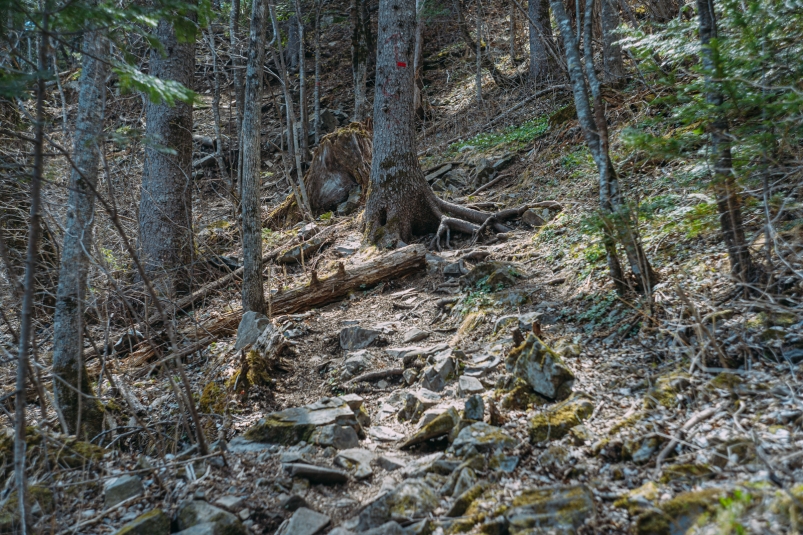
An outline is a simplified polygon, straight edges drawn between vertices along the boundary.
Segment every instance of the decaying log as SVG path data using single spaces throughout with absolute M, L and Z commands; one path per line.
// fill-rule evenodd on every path
M 293 313 L 328 304 L 344 297 L 353 291 L 373 286 L 385 280 L 391 280 L 425 267 L 426 248 L 420 244 L 405 247 L 383 255 L 363 264 L 355 266 L 346 272 L 341 263 L 339 271 L 321 280 L 313 270 L 310 284 L 273 295 L 271 299 L 272 314 Z

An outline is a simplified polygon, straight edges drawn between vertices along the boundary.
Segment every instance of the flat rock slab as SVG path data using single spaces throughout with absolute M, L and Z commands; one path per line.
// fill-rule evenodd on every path
M 142 514 L 132 521 L 120 528 L 114 535 L 169 535 L 171 526 L 170 518 L 160 509 L 152 509 L 152 510 Z
M 317 484 L 340 484 L 348 482 L 348 476 L 344 471 L 333 469 L 302 463 L 290 463 L 282 466 L 289 472 L 291 477 L 300 477 L 306 479 L 312 483 Z
M 355 414 L 347 402 L 339 398 L 323 398 L 317 402 L 306 406 L 292 408 L 269 414 L 260 420 L 245 432 L 245 438 L 254 441 L 287 445 L 292 445 L 302 441 L 310 442 L 317 428 L 330 425 L 345 426 L 352 427 L 358 435 L 363 433 Z
M 353 448 L 344 450 L 338 453 L 333 462 L 335 465 L 348 470 L 355 469 L 354 478 L 360 480 L 370 477 L 374 472 L 371 468 L 371 464 L 374 460 L 376 456 L 371 451 L 359 448 Z
M 339 336 L 340 346 L 346 350 L 356 350 L 363 349 L 371 345 L 382 333 L 380 330 L 368 329 L 358 326 L 349 326 L 342 329 Z
M 593 496 L 588 488 L 584 485 L 533 488 L 523 490 L 513 501 L 513 506 L 505 514 L 510 526 L 510 533 L 529 533 L 542 531 L 556 533 L 573 533 L 588 519 L 595 515 L 595 508 Z
M 474 394 L 478 394 L 484 391 L 486 389 L 484 387 L 477 378 L 463 375 L 464 376 L 460 376 L 458 384 L 461 395 L 466 396 L 470 396 Z
M 123 475 L 107 482 L 104 488 L 104 499 L 106 507 L 111 507 L 125 500 L 142 494 L 144 490 L 141 480 L 137 477 L 132 475 Z
M 247 530 L 235 515 L 229 512 L 208 503 L 202 500 L 188 500 L 179 505 L 176 515 L 176 524 L 179 530 L 185 530 L 202 523 L 211 523 L 215 525 L 216 533 L 226 533 L 226 535 L 247 535 Z
M 402 342 L 407 343 L 413 343 L 421 341 L 429 337 L 430 333 L 426 331 L 416 328 L 414 328 L 404 333 Z
M 403 439 L 404 435 L 395 431 L 391 428 L 386 426 L 373 426 L 369 429 L 368 433 L 370 437 L 381 442 L 395 442 Z
M 293 515 L 284 527 L 277 532 L 277 535 L 316 535 L 322 532 L 325 527 L 329 525 L 330 519 L 328 516 L 304 507 L 296 510 Z
M 455 409 L 450 407 L 441 414 L 437 416 L 430 422 L 424 426 L 400 445 L 400 448 L 404 449 L 427 441 L 431 439 L 447 435 L 453 432 L 460 424 L 460 417 Z
M 235 348 L 235 352 L 255 343 L 264 330 L 270 323 L 269 317 L 257 312 L 249 311 L 244 313 L 238 327 Z
M 423 518 L 435 510 L 439 503 L 438 496 L 427 484 L 420 480 L 415 479 L 404 481 L 390 492 L 382 495 L 366 506 L 360 514 L 355 527 L 357 532 L 364 532 L 381 526 L 390 521 L 406 522 L 410 520 Z
M 201 523 L 176 533 L 175 535 L 218 535 L 215 524 L 207 522 L 208 523 Z M 147 534 L 150 535 L 156 535 L 154 534 Z

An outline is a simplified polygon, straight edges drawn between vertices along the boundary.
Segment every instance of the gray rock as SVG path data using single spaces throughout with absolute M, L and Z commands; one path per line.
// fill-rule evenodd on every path
M 425 426 L 434 420 L 438 416 L 442 414 L 447 410 L 447 406 L 437 406 L 427 410 L 422 414 L 420 419 L 418 423 L 419 429 Z
M 493 168 L 495 171 L 499 171 L 505 168 L 513 162 L 515 158 L 515 155 L 511 153 L 506 153 L 493 163 Z
M 480 158 L 477 162 L 474 175 L 475 176 L 474 183 L 475 187 L 481 186 L 486 183 L 488 179 L 494 172 L 494 168 L 488 160 L 484 158 Z
M 231 511 L 239 510 L 244 506 L 245 501 L 242 497 L 236 496 L 227 495 L 219 498 L 214 502 L 215 505 Z
M 405 333 L 403 336 L 403 343 L 413 343 L 421 341 L 425 339 L 430 336 L 430 333 L 426 331 L 417 328 L 413 328 Z
M 381 455 L 377 460 L 377 464 L 383 469 L 387 471 L 394 471 L 405 467 L 406 465 L 405 461 L 397 457 L 390 455 Z
M 385 352 L 392 358 L 401 358 L 412 352 L 418 352 L 423 355 L 424 349 L 419 346 L 407 346 L 405 347 L 401 347 L 385 348 Z
M 506 433 L 500 428 L 492 426 L 483 422 L 477 422 L 461 430 L 454 441 L 452 446 L 456 452 L 466 448 L 472 447 L 481 452 L 494 451 L 512 448 L 518 446 L 518 441 Z
M 170 518 L 160 509 L 152 509 L 121 527 L 114 535 L 169 535 L 171 526 Z
M 269 452 L 273 452 L 277 445 L 263 443 L 250 440 L 247 439 L 242 436 L 237 436 L 228 443 L 226 447 L 228 452 L 235 453 L 246 453 Z
M 464 262 L 462 259 L 457 262 L 446 265 L 443 269 L 443 273 L 444 277 L 449 278 L 456 278 L 467 274 L 469 270 L 465 266 Z
M 445 386 L 445 379 L 435 370 L 434 366 L 427 366 L 421 370 L 420 377 L 421 375 L 421 383 L 422 387 L 435 392 L 439 392 L 443 390 Z
M 341 380 L 347 380 L 357 375 L 369 367 L 371 363 L 371 354 L 366 350 L 361 350 L 351 353 L 349 353 L 343 365 L 344 368 L 341 374 Z
M 354 532 L 347 529 L 343 527 L 337 527 L 328 533 L 328 535 L 355 535 Z
M 216 528 L 215 524 L 207 522 L 205 523 L 201 523 L 176 533 L 175 535 L 219 535 L 219 531 Z
M 508 473 L 512 473 L 516 468 L 520 460 L 518 456 L 507 455 L 501 452 L 497 452 L 493 454 L 489 460 L 489 467 L 493 470 Z
M 358 326 L 349 326 L 342 329 L 340 333 L 339 338 L 341 348 L 349 351 L 363 349 L 373 344 L 382 332 L 372 329 L 368 329 Z
M 344 472 L 340 470 L 332 469 L 304 463 L 292 463 L 283 465 L 284 469 L 288 471 L 291 477 L 299 477 L 305 479 L 314 484 L 339 484 L 348 482 L 348 475 Z
M 434 392 L 424 388 L 414 392 L 408 392 L 405 398 L 404 405 L 398 414 L 399 420 L 403 421 L 408 420 L 414 423 L 418 421 L 423 413 L 428 409 L 438 404 L 441 400 L 441 396 Z
M 403 375 L 403 379 L 406 385 L 410 386 L 410 385 L 414 384 L 418 377 L 418 371 L 414 368 L 409 368 L 404 370 Z
M 574 375 L 559 356 L 542 343 L 537 337 L 530 333 L 527 337 L 524 344 L 510 351 L 505 361 L 507 371 L 527 382 L 535 392 L 545 397 L 555 400 L 564 400 L 571 394 L 574 381 Z
M 199 524 L 206 523 L 210 523 L 214 525 L 216 534 L 247 535 L 247 531 L 240 521 L 234 514 L 212 505 L 204 501 L 196 500 L 191 501 L 186 501 L 179 505 L 176 515 L 176 524 L 179 530 L 185 530 Z
M 433 356 L 432 358 L 434 362 L 433 366 L 435 371 L 440 374 L 444 381 L 447 381 L 451 379 L 455 372 L 455 361 L 451 354 L 451 349 L 443 351 Z
M 402 475 L 406 478 L 419 478 L 424 477 L 427 473 L 431 472 L 436 464 L 444 458 L 444 452 L 436 452 L 429 455 L 417 458 L 405 465 L 402 471 Z
M 363 532 L 359 535 L 404 535 L 407 533 L 405 529 L 400 526 L 397 522 L 391 521 L 374 528 Z
M 130 475 L 123 475 L 107 482 L 104 487 L 104 501 L 107 508 L 111 507 L 125 500 L 142 494 L 144 491 L 141 481 L 138 477 Z
M 332 111 L 328 109 L 323 109 L 320 114 L 321 125 L 321 138 L 323 134 L 334 132 L 339 126 L 339 121 L 335 115 Z
M 293 512 L 302 507 L 308 507 L 306 500 L 302 497 L 296 494 L 288 495 L 281 495 L 280 497 L 279 505 L 284 509 Z
M 234 350 L 238 351 L 246 347 L 255 343 L 266 327 L 270 324 L 270 320 L 263 314 L 257 312 L 249 311 L 244 313 L 237 330 L 237 336 Z
M 474 377 L 464 375 L 460 376 L 458 384 L 459 388 L 459 391 L 462 396 L 469 396 L 474 394 L 478 394 L 484 391 L 485 389 L 478 379 Z
M 477 394 L 473 394 L 465 401 L 464 417 L 468 420 L 482 421 L 484 414 L 484 402 L 481 396 Z
M 574 533 L 586 520 L 595 517 L 595 507 L 593 497 L 589 489 L 584 485 L 547 487 L 525 489 L 516 499 L 516 506 L 507 510 L 505 515 L 509 523 L 509 529 L 511 534 L 524 533 L 539 533 L 543 532 L 558 533 Z
M 368 433 L 370 437 L 381 442 L 397 442 L 405 437 L 401 434 L 386 426 L 372 426 Z
M 476 484 L 477 480 L 475 471 L 469 467 L 465 467 L 459 472 L 452 494 L 454 496 L 459 496 Z
M 371 463 L 375 460 L 375 455 L 368 450 L 356 448 L 345 450 L 340 452 L 333 461 L 335 465 L 348 470 L 355 470 L 354 478 L 360 480 L 371 476 L 374 472 L 371 468 Z
M 364 402 L 364 398 L 363 398 L 357 394 L 350 393 L 352 394 L 347 394 L 340 397 L 353 411 L 357 411 L 363 406 Z
M 453 164 L 449 163 L 438 168 L 426 175 L 425 178 L 430 183 L 439 178 L 448 172 L 453 168 Z
M 521 215 L 522 222 L 529 226 L 534 228 L 542 226 L 546 223 L 542 217 L 533 209 L 528 209 Z
M 362 532 L 385 525 L 389 521 L 409 522 L 409 520 L 424 517 L 435 510 L 438 505 L 438 497 L 428 485 L 422 481 L 417 479 L 405 480 L 391 491 L 382 495 L 366 506 L 360 514 L 355 527 L 357 532 Z
M 292 445 L 302 441 L 310 442 L 316 428 L 334 424 L 352 427 L 358 435 L 362 435 L 363 431 L 353 411 L 342 398 L 323 398 L 317 402 L 303 407 L 297 407 L 278 412 L 268 414 L 246 431 L 245 438 L 249 440 L 286 445 Z
M 415 433 L 401 444 L 400 448 L 404 449 L 427 441 L 432 439 L 451 434 L 460 426 L 461 419 L 457 412 L 454 408 L 450 407 L 447 410 L 422 427 Z
M 328 516 L 304 507 L 296 510 L 291 519 L 278 530 L 277 535 L 316 535 L 322 532 L 325 527 L 329 525 L 330 519 Z
M 343 450 L 359 446 L 359 439 L 357 434 L 353 427 L 349 426 L 344 426 L 332 424 L 318 428 L 311 438 L 312 442 L 320 446 L 331 446 L 338 450 Z

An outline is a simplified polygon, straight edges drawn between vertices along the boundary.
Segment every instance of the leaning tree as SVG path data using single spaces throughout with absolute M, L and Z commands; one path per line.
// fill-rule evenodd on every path
M 374 110 L 373 154 L 369 188 L 363 220 L 367 239 L 382 246 L 392 246 L 409 241 L 412 236 L 435 232 L 431 246 L 440 248 L 443 237 L 448 247 L 450 230 L 477 235 L 487 227 L 500 232 L 508 231 L 501 221 L 523 214 L 527 206 L 491 213 L 475 210 L 442 200 L 435 195 L 425 180 L 417 158 L 414 122 L 414 38 L 416 26 L 415 0 L 380 0 L 378 23 L 376 83 Z M 557 203 L 542 204 L 551 207 Z

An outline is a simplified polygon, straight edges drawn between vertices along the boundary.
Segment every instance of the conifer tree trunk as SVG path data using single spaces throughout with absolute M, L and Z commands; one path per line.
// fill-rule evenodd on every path
M 367 0 L 352 0 L 351 6 L 352 34 L 352 63 L 354 86 L 354 106 L 353 121 L 361 121 L 365 119 L 367 112 L 367 90 L 366 85 L 368 65 L 372 48 L 372 38 L 369 13 Z
M 714 109 L 714 116 L 709 125 L 711 133 L 711 154 L 713 161 L 713 188 L 716 196 L 721 230 L 731 265 L 731 274 L 738 281 L 745 283 L 754 282 L 758 272 L 753 262 L 745 239 L 741 209 L 741 202 L 733 170 L 728 120 Z M 718 67 L 715 52 L 709 45 L 711 40 L 717 37 L 717 26 L 713 0 L 697 0 L 700 39 L 702 47 L 702 62 L 706 72 L 706 101 L 715 108 L 721 107 L 725 99 L 712 78 L 717 77 Z
M 314 66 L 314 92 L 313 96 L 314 106 L 314 116 L 313 120 L 314 124 L 315 140 L 316 145 L 320 143 L 321 135 L 320 81 L 320 54 L 321 50 L 320 39 L 321 12 L 323 5 L 323 0 L 316 0 L 315 7 L 315 23 L 314 46 L 315 65 Z
M 265 313 L 262 272 L 261 197 L 261 159 L 260 155 L 261 137 L 261 99 L 265 45 L 266 15 L 267 0 L 254 0 L 253 4 L 249 38 L 245 96 L 245 110 L 242 129 L 241 143 L 242 159 L 242 199 L 243 268 L 242 300 L 243 310 Z
M 543 85 L 554 78 L 554 65 L 549 56 L 544 40 L 552 40 L 552 31 L 549 8 L 549 0 L 529 0 L 528 9 L 530 18 L 532 22 L 529 26 L 530 61 L 529 68 L 530 83 Z
M 295 0 L 295 6 L 297 14 L 297 19 L 299 39 L 298 51 L 299 65 L 299 108 L 300 126 L 299 130 L 300 146 L 302 153 L 302 159 L 305 163 L 310 160 L 309 143 L 309 126 L 306 90 L 305 54 L 304 27 L 300 1 Z
M 287 67 L 290 72 L 296 72 L 299 64 L 299 39 L 298 14 L 290 15 L 288 22 L 286 55 L 287 59 Z
M 153 281 L 157 292 L 168 298 L 188 291 L 189 269 L 193 253 L 192 208 L 192 144 L 193 110 L 191 105 L 179 101 L 173 106 L 149 101 L 146 105 L 146 134 L 157 143 L 172 150 L 175 154 L 160 150 L 152 146 L 146 147 L 139 210 L 139 253 L 147 274 Z M 164 56 L 159 50 L 151 50 L 151 74 L 165 80 L 176 80 L 191 89 L 193 80 L 195 56 L 195 41 L 178 42 L 174 28 L 163 19 L 158 25 L 156 34 L 164 48 Z
M 513 64 L 516 58 L 517 52 L 516 40 L 517 28 L 517 16 L 516 18 L 517 10 L 515 4 L 512 2 L 510 2 L 510 26 L 509 33 L 510 31 L 509 42 L 509 55 Z
M 604 63 L 603 74 L 603 80 L 606 84 L 613 85 L 618 85 L 625 75 L 621 46 L 616 43 L 620 38 L 613 33 L 620 24 L 620 20 L 618 8 L 614 0 L 600 0 L 601 4 L 601 11 L 600 16 L 601 20 L 603 43 L 603 59 Z
M 374 123 L 373 154 L 370 178 L 370 190 L 366 204 L 364 217 L 368 240 L 387 246 L 409 241 L 412 234 L 425 234 L 438 226 L 439 214 L 434 194 L 424 179 L 416 154 L 413 100 L 414 71 L 413 67 L 414 37 L 416 27 L 415 0 L 380 0 L 378 19 L 376 85 L 374 104 Z
M 239 32 L 240 0 L 232 0 L 230 20 L 230 41 L 231 45 L 230 50 L 233 78 L 232 76 L 237 112 L 237 126 L 235 134 L 239 136 L 239 129 L 241 128 L 244 110 L 244 97 L 245 85 L 243 81 L 243 77 L 242 62 L 241 58 L 242 52 L 239 46 L 238 36 Z
M 79 101 L 76 121 L 73 158 L 75 166 L 70 175 L 68 205 L 61 259 L 53 328 L 53 375 L 59 378 L 53 380 L 55 402 L 61 410 L 69 430 L 87 441 L 97 435 L 102 429 L 102 410 L 93 398 L 83 360 L 83 315 L 89 259 L 85 254 L 92 249 L 92 237 L 94 214 L 94 192 L 98 179 L 99 147 L 102 143 L 105 83 L 109 70 L 107 58 L 110 44 L 100 31 L 87 31 L 84 35 Z M 81 397 L 79 391 L 91 397 Z

